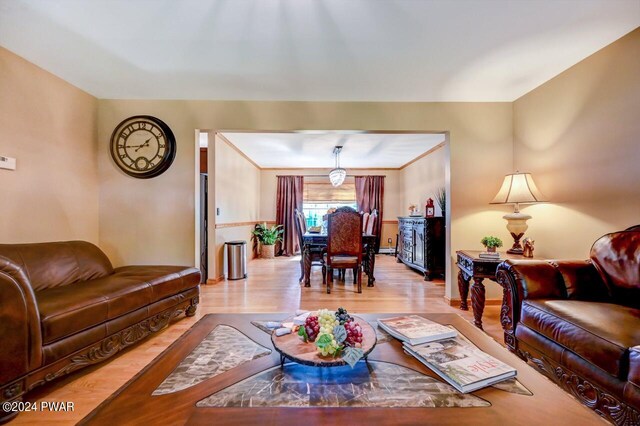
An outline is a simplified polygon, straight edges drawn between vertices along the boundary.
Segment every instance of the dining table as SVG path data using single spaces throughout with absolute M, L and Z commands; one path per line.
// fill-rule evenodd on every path
M 310 287 L 311 263 L 311 246 L 322 246 L 326 247 L 328 242 L 328 233 L 314 233 L 306 231 L 303 235 L 303 243 L 302 252 L 304 268 L 304 287 Z M 375 279 L 374 275 L 375 261 L 375 256 L 376 252 L 375 248 L 376 236 L 372 234 L 363 233 L 362 238 L 362 242 L 366 252 L 365 258 L 363 263 L 364 267 L 364 271 L 367 275 L 368 279 L 367 286 L 373 288 Z

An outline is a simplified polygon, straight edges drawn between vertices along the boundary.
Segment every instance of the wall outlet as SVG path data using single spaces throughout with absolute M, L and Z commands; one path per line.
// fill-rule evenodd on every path
M 15 158 L 0 156 L 0 169 L 15 170 L 16 170 L 16 160 Z
M 216 216 L 219 216 L 220 214 L 220 208 L 216 208 Z

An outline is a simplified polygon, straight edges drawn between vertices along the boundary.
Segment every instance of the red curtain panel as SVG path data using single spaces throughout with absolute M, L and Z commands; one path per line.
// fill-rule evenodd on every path
M 276 251 L 277 255 L 290 256 L 294 255 L 300 251 L 295 224 L 295 208 L 302 212 L 303 206 L 303 189 L 304 181 L 303 176 L 278 176 L 276 223 L 283 226 L 282 242 L 276 246 Z
M 370 213 L 375 209 L 379 213 L 374 228 L 374 233 L 376 236 L 376 253 L 380 246 L 383 214 L 384 180 L 386 176 L 355 176 L 356 199 L 358 211 Z

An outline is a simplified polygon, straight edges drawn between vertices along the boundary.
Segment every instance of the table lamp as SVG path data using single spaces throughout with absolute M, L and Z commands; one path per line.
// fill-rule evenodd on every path
M 545 198 L 536 186 L 530 173 L 521 173 L 517 171 L 515 173 L 506 175 L 500 189 L 491 204 L 514 204 L 514 212 L 503 216 L 507 221 L 507 228 L 514 240 L 513 247 L 506 252 L 512 254 L 523 254 L 523 249 L 520 240 L 528 228 L 527 220 L 532 218 L 532 216 L 519 212 L 519 204 L 530 204 L 547 201 L 543 198 Z

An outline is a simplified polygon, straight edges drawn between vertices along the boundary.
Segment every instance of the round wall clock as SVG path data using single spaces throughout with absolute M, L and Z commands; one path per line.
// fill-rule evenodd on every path
M 121 122 L 115 129 L 111 137 L 110 151 L 113 159 L 117 166 L 128 175 L 138 178 L 150 178 L 160 175 L 168 169 L 174 160 L 176 152 L 176 142 L 175 137 L 170 128 L 161 120 L 155 117 L 143 115 L 129 117 Z

